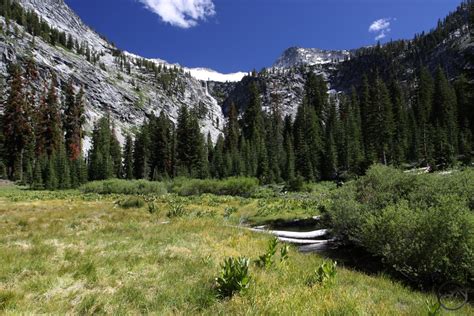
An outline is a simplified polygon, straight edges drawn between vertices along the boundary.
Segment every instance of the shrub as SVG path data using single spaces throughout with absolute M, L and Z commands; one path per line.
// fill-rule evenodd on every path
M 170 183 L 170 191 L 179 195 L 183 196 L 200 195 L 205 194 L 226 195 L 248 197 L 254 193 L 258 187 L 258 179 L 250 178 L 235 177 L 222 180 L 210 179 L 184 179 L 186 178 L 176 179 Z
M 327 213 L 334 232 L 344 237 L 350 242 L 363 247 L 373 254 L 381 258 L 386 265 L 418 284 L 441 283 L 447 281 L 467 282 L 474 277 L 474 215 L 473 211 L 474 179 L 474 171 L 468 170 L 449 175 L 433 174 L 417 175 L 407 174 L 389 167 L 373 166 L 365 176 L 332 193 L 332 200 L 327 206 Z
M 325 285 L 330 284 L 334 281 L 337 273 L 336 266 L 337 268 L 337 262 L 323 262 L 314 272 L 308 279 L 306 283 L 310 286 L 317 284 Z
M 133 208 L 141 208 L 145 205 L 145 201 L 140 197 L 131 197 L 126 199 L 125 199 L 118 202 L 118 205 L 122 208 L 126 209 Z
M 143 195 L 150 194 L 159 195 L 163 195 L 167 193 L 166 187 L 164 183 L 158 182 L 154 182 L 143 180 L 128 180 L 110 179 L 112 180 L 107 180 L 90 182 L 82 186 L 80 190 L 85 193 L 110 194 L 118 194 L 135 195 L 139 194 Z
M 250 260 L 247 258 L 230 258 L 225 259 L 224 263 L 221 266 L 221 270 L 220 275 L 216 278 L 216 282 L 217 294 L 219 298 L 227 298 L 232 297 L 235 293 L 239 293 L 248 289 L 251 279 L 249 273 L 249 266 Z

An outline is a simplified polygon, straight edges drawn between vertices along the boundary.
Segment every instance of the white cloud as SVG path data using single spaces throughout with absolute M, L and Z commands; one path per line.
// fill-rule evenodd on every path
M 137 0 L 145 5 L 146 8 L 160 16 L 163 21 L 177 27 L 188 28 L 196 26 L 198 22 L 204 20 L 208 17 L 215 15 L 215 8 L 213 0 Z
M 375 21 L 371 24 L 368 31 L 372 33 L 378 33 L 375 38 L 376 42 L 377 41 L 386 37 L 391 31 L 391 21 L 395 21 L 397 19 L 391 18 L 383 18 Z

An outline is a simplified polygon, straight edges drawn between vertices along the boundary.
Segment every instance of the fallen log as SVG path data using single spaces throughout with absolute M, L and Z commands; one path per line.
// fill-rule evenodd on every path
M 334 241 L 334 239 L 323 240 L 307 239 L 297 239 L 293 238 L 277 237 L 278 240 L 282 242 L 285 242 L 293 244 L 310 245 L 316 244 L 320 245 L 330 243 Z

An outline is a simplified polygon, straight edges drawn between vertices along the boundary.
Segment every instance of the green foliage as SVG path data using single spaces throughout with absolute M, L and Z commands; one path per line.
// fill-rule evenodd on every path
M 289 256 L 289 254 L 290 246 L 288 244 L 284 244 L 280 249 L 280 261 L 282 262 L 288 260 Z
M 157 205 L 153 202 L 149 202 L 147 205 L 148 212 L 151 214 L 155 214 L 155 213 L 159 212 L 159 209 Z
M 199 195 L 208 193 L 210 194 L 221 195 L 240 196 L 247 197 L 252 195 L 258 187 L 258 179 L 238 177 L 234 178 L 230 178 L 222 180 L 208 179 L 203 180 L 197 179 L 192 179 L 180 178 L 176 179 L 170 183 L 170 191 L 182 196 Z
M 145 203 L 144 199 L 140 197 L 130 197 L 123 200 L 119 201 L 118 200 L 118 205 L 122 208 L 126 209 L 133 208 L 140 208 L 144 207 Z
M 158 195 L 163 195 L 167 193 L 166 187 L 163 183 L 157 182 L 152 182 L 144 180 L 128 180 L 110 179 L 112 180 L 107 180 L 90 182 L 82 186 L 80 190 L 85 193 L 110 194 L 145 195 L 149 194 Z
M 266 253 L 260 256 L 259 257 L 256 261 L 257 266 L 267 269 L 273 266 L 274 264 L 274 257 L 277 251 L 278 239 L 275 237 L 270 240 L 268 244 Z
M 297 192 L 302 191 L 302 190 L 304 187 L 304 178 L 301 176 L 299 175 L 290 179 L 289 180 L 286 189 L 293 192 Z
M 308 277 L 307 282 L 308 286 L 313 286 L 317 284 L 324 285 L 328 285 L 333 283 L 335 279 L 337 272 L 337 262 L 333 262 L 325 261 L 314 271 L 312 275 Z
M 250 259 L 241 257 L 239 258 L 234 258 L 230 257 L 225 259 L 223 264 L 221 266 L 221 270 L 220 275 L 216 278 L 216 282 L 217 296 L 220 298 L 231 298 L 234 294 L 239 293 L 248 289 L 250 285 L 251 278 L 249 274 L 249 267 Z
M 171 219 L 173 218 L 177 218 L 182 217 L 186 214 L 186 211 L 183 204 L 177 201 L 171 201 L 170 206 L 170 208 L 167 213 L 166 216 Z
M 434 302 L 427 300 L 426 303 L 427 315 L 430 316 L 435 316 L 440 315 L 440 313 L 441 307 L 439 302 L 438 301 Z
M 328 212 L 334 231 L 356 244 L 365 248 L 374 255 L 381 257 L 387 266 L 403 274 L 411 280 L 420 283 L 437 283 L 453 280 L 464 283 L 474 276 L 474 205 L 473 201 L 474 191 L 474 170 L 467 170 L 449 175 L 436 174 L 418 175 L 411 175 L 388 167 L 374 166 L 368 171 L 367 175 L 335 192 L 332 197 L 333 201 L 328 206 Z

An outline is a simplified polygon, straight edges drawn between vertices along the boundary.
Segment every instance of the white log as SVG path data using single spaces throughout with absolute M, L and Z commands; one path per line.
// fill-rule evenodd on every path
M 272 234 L 278 237 L 282 237 L 300 239 L 304 239 L 321 237 L 327 235 L 329 231 L 328 229 L 324 229 L 306 232 L 300 232 L 284 231 L 270 230 L 254 229 L 250 229 L 253 231 L 265 233 Z

